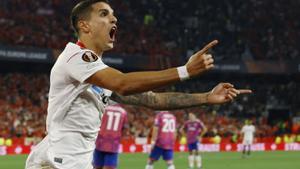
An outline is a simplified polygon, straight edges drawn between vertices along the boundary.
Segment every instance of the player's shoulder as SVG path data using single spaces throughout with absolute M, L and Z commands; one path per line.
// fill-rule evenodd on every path
M 75 61 L 88 62 L 94 62 L 101 58 L 94 52 L 91 50 L 85 48 L 81 48 L 81 47 L 73 43 L 69 42 L 66 46 L 63 53 L 64 53 L 65 56 L 64 56 L 67 60 L 67 62 L 71 61 Z
M 157 114 L 157 116 L 163 116 L 169 113 L 168 111 L 158 111 Z
M 167 111 L 161 111 L 158 115 L 163 118 L 175 118 L 175 117 L 171 112 Z
M 167 116 L 171 118 L 176 118 L 176 116 L 172 113 L 170 111 L 166 111 L 165 115 L 166 113 L 166 117 Z
M 186 119 L 185 124 L 189 124 L 193 122 L 191 120 L 187 120 Z
M 124 114 L 127 114 L 127 110 L 126 112 L 125 108 L 118 104 L 113 104 L 115 105 L 109 105 L 106 107 L 106 111 L 107 110 L 117 111 L 120 112 Z
M 197 122 L 195 123 L 203 124 L 203 122 L 199 119 L 194 120 Z

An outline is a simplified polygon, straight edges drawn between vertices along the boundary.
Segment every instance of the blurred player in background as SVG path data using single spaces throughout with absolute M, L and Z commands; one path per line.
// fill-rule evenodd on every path
M 220 104 L 231 101 L 238 95 L 244 93 L 251 93 L 251 90 L 236 90 L 231 83 L 220 83 L 212 90 L 208 92 L 195 94 L 175 93 L 155 93 L 150 91 L 153 89 L 185 80 L 198 76 L 214 67 L 212 55 L 206 53 L 219 42 L 215 40 L 206 45 L 203 49 L 192 55 L 185 65 L 175 68 L 171 68 L 159 71 L 154 71 L 123 73 L 103 63 L 102 58 L 103 53 L 113 48 L 117 29 L 117 19 L 114 15 L 114 12 L 106 0 L 84 0 L 79 3 L 72 9 L 71 16 L 71 23 L 74 30 L 78 37 L 78 41 L 76 44 L 71 42 L 67 44 L 65 48 L 56 61 L 51 70 L 50 79 L 50 85 L 46 125 L 47 135 L 31 152 L 27 159 L 25 168 L 35 169 L 43 167 L 69 169 L 88 169 L 93 168 L 91 163 L 96 139 L 101 122 L 99 113 L 103 113 L 107 102 L 108 98 L 120 103 L 143 106 L 158 110 L 163 110 L 187 108 L 204 104 Z M 99 89 L 92 86 L 99 86 Z
M 163 160 L 166 161 L 167 165 L 167 169 L 175 169 L 175 167 L 173 161 L 173 151 L 176 138 L 176 118 L 174 115 L 167 111 L 162 111 L 156 115 L 153 129 L 152 133 L 152 137 L 151 141 L 152 149 L 146 166 L 145 169 L 152 169 L 154 168 L 153 164 L 162 156 Z
M 195 160 L 197 164 L 197 168 L 200 169 L 202 166 L 202 159 L 200 154 L 198 145 L 200 144 L 202 136 L 207 132 L 207 128 L 205 126 L 202 122 L 202 121 L 196 118 L 195 114 L 191 113 L 189 113 L 188 118 L 189 116 L 189 120 L 185 122 L 183 126 L 180 130 L 181 133 L 187 137 L 187 141 L 189 153 L 188 162 L 189 160 L 189 168 L 194 168 Z
M 106 108 L 102 118 L 102 122 L 98 136 L 96 142 L 96 148 L 94 152 L 93 159 L 93 163 L 94 169 L 114 169 L 117 167 L 118 161 L 119 143 L 120 145 L 121 138 L 125 128 L 128 128 L 127 117 L 127 113 L 125 109 L 118 105 L 107 106 Z
M 241 132 L 243 139 L 243 143 L 242 141 L 243 147 L 242 156 L 243 158 L 246 157 L 246 150 L 248 150 L 247 153 L 248 157 L 250 154 L 251 150 L 251 146 L 253 143 L 255 130 L 255 126 L 251 124 L 253 123 L 252 122 L 251 120 L 247 120 L 246 119 L 245 124 L 242 128 Z

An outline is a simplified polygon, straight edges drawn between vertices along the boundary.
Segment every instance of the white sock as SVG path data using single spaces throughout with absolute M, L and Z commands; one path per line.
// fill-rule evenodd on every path
M 194 155 L 189 155 L 188 160 L 189 162 L 189 166 L 190 168 L 194 168 Z
M 170 164 L 172 165 L 169 165 L 167 169 L 175 169 L 175 165 L 174 164 Z
M 199 155 L 197 156 L 196 157 L 197 167 L 200 168 L 202 167 L 202 159 L 200 155 Z
M 154 168 L 153 165 L 147 164 L 145 168 L 146 169 L 153 169 Z

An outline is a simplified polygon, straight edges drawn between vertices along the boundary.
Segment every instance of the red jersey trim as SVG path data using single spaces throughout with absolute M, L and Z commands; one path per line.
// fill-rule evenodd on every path
M 76 42 L 76 45 L 80 46 L 80 48 L 86 48 L 84 44 L 79 40 Z

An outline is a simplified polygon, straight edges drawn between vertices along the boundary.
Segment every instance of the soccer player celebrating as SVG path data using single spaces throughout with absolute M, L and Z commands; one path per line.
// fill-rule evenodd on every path
M 74 30 L 78 37 L 78 43 L 68 43 L 65 48 L 56 61 L 51 70 L 50 79 L 50 84 L 48 109 L 46 123 L 47 135 L 31 152 L 26 162 L 26 169 L 32 169 L 45 167 L 49 168 L 74 169 L 88 169 L 93 168 L 91 162 L 96 139 L 101 121 L 99 113 L 103 113 L 108 98 L 120 103 L 142 106 L 158 110 L 179 109 L 202 105 L 203 104 L 220 104 L 232 101 L 237 95 L 251 92 L 251 90 L 236 90 L 231 83 L 220 83 L 211 91 L 204 93 L 191 94 L 179 93 L 155 93 L 150 91 L 153 89 L 178 82 L 201 75 L 214 67 L 212 55 L 207 54 L 208 50 L 218 43 L 216 40 L 211 42 L 202 49 L 190 57 L 187 63 L 182 66 L 159 71 L 154 71 L 123 73 L 113 68 L 106 65 L 102 62 L 102 54 L 107 51 L 113 48 L 117 29 L 117 18 L 115 17 L 112 9 L 106 0 L 84 0 L 77 4 L 73 9 L 71 13 L 71 23 Z M 93 85 L 101 87 L 95 89 Z
M 176 118 L 174 115 L 167 111 L 162 111 L 156 115 L 153 129 L 152 134 L 152 139 L 151 143 L 152 145 L 152 149 L 148 160 L 148 164 L 146 165 L 145 169 L 154 169 L 153 165 L 155 161 L 160 160 L 158 159 L 162 156 L 164 161 L 166 161 L 167 165 L 167 169 L 175 169 L 175 167 L 173 163 L 173 150 L 176 138 Z
M 110 105 L 112 106 L 107 106 L 103 115 L 101 127 L 96 141 L 96 149 L 94 150 L 93 163 L 94 169 L 114 169 L 117 167 L 119 146 L 121 140 L 122 132 L 126 128 L 128 128 L 127 119 L 127 111 L 120 106 L 116 105 Z
M 189 120 L 185 122 L 182 128 L 180 129 L 181 133 L 185 134 L 187 136 L 187 140 L 189 153 L 188 162 L 189 160 L 189 166 L 190 168 L 194 168 L 195 160 L 197 163 L 197 168 L 200 169 L 202 166 L 202 160 L 199 151 L 199 146 L 198 148 L 199 142 L 200 142 L 203 135 L 207 132 L 207 128 L 205 126 L 202 122 L 202 121 L 196 118 L 195 114 L 191 113 L 189 113 L 188 118 L 189 116 Z
M 251 150 L 251 146 L 253 143 L 254 136 L 255 130 L 255 126 L 253 125 L 252 124 L 251 120 L 247 120 L 246 119 L 245 124 L 242 128 L 241 132 L 243 139 L 243 143 L 242 141 L 243 146 L 243 150 L 242 152 L 243 156 L 242 156 L 243 158 L 246 157 L 246 149 L 248 149 L 247 154 L 249 157 Z

